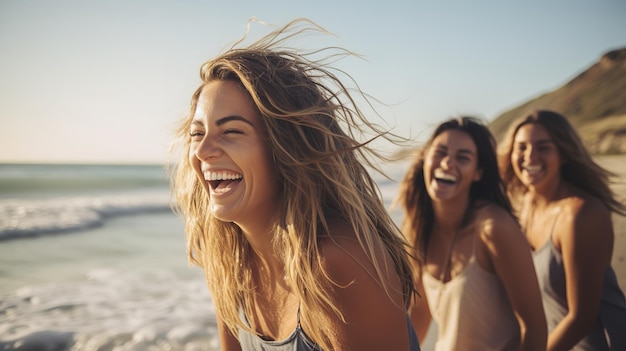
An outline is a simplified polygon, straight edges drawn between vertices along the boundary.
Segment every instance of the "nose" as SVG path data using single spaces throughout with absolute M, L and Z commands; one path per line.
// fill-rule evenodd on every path
M 538 153 L 536 149 L 534 147 L 530 146 L 525 151 L 523 156 L 524 156 L 529 164 L 531 164 L 537 159 Z
M 217 158 L 222 155 L 223 151 L 216 142 L 214 138 L 206 134 L 203 139 L 198 143 L 194 152 L 196 158 L 202 161 L 213 159 Z
M 454 158 L 450 155 L 446 155 L 441 161 L 441 165 L 444 166 L 445 169 L 450 169 L 453 165 L 453 160 Z

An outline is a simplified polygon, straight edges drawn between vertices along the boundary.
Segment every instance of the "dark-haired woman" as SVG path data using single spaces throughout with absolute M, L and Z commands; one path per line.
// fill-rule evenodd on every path
M 438 331 L 435 350 L 545 350 L 547 330 L 541 303 L 541 298 L 528 245 L 511 211 L 511 207 L 498 171 L 494 139 L 485 125 L 475 118 L 464 117 L 446 121 L 438 126 L 424 148 L 420 150 L 402 183 L 399 202 L 404 209 L 403 232 L 414 247 L 415 285 L 423 298 L 414 300 L 411 315 L 418 337 L 424 338 L 432 318 L 437 323 Z
M 624 296 L 618 285 L 614 271 L 610 266 L 614 242 L 611 212 L 626 214 L 626 207 L 616 199 L 609 186 L 610 173 L 596 164 L 584 146 L 580 138 L 565 117 L 553 111 L 540 110 L 531 113 L 514 123 L 503 146 L 501 165 L 503 177 L 507 184 L 511 195 L 520 202 L 520 219 L 527 239 L 533 251 L 533 258 L 541 289 L 548 327 L 548 350 L 626 350 L 626 310 Z

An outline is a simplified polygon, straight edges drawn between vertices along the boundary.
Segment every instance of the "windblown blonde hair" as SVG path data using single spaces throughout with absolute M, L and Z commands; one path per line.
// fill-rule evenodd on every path
M 334 72 L 346 73 L 329 67 L 329 62 L 354 54 L 340 48 L 328 48 L 303 53 L 283 46 L 286 40 L 305 34 L 327 33 L 324 29 L 305 19 L 298 19 L 245 47 L 238 47 L 242 41 L 237 42 L 227 51 L 202 65 L 200 74 L 202 83 L 193 96 L 189 114 L 180 123 L 174 145 L 183 150 L 172 181 L 178 211 L 184 219 L 190 261 L 203 268 L 218 314 L 235 336 L 239 327 L 254 332 L 241 321 L 239 310 L 251 317 L 255 298 L 255 288 L 252 277 L 251 247 L 236 224 L 223 222 L 214 217 L 208 207 L 208 196 L 200 183 L 187 157 L 190 145 L 189 131 L 199 95 L 206 84 L 217 80 L 238 82 L 247 92 L 261 117 L 282 187 L 280 218 L 276 226 L 273 242 L 276 251 L 285 264 L 286 279 L 294 288 L 301 302 L 301 320 L 308 326 L 307 334 L 325 350 L 340 348 L 329 322 L 333 314 L 343 319 L 342 313 L 330 294 L 336 286 L 323 268 L 320 252 L 320 239 L 331 235 L 327 222 L 330 217 L 340 217 L 351 224 L 361 245 L 376 268 L 376 278 L 387 289 L 384 267 L 375 258 L 376 247 L 384 247 L 391 257 L 402 283 L 402 291 L 407 306 L 414 290 L 405 249 L 405 243 L 383 204 L 380 191 L 365 167 L 377 169 L 372 156 L 386 158 L 368 146 L 370 140 L 363 143 L 357 141 L 358 137 L 370 133 L 396 143 L 403 140 L 368 121 L 347 88 Z M 334 53 L 318 60 L 312 58 L 328 51 Z M 357 88 L 360 97 L 367 97 Z
M 507 185 L 508 191 L 515 202 L 519 202 L 519 197 L 528 191 L 517 177 L 512 167 L 511 158 L 514 146 L 514 139 L 518 131 L 522 126 L 535 123 L 544 126 L 557 148 L 563 162 L 560 171 L 561 178 L 599 199 L 612 211 L 626 216 L 626 206 L 617 199 L 610 187 L 611 179 L 616 175 L 597 164 L 587 150 L 578 134 L 566 118 L 560 114 L 549 110 L 535 110 L 514 122 L 510 128 L 501 146 L 499 164 L 502 177 Z

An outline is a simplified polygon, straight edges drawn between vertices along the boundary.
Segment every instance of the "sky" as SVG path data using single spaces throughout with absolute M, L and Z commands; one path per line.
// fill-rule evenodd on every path
M 166 161 L 175 123 L 187 113 L 191 96 L 199 83 L 199 67 L 205 61 L 217 55 L 244 34 L 248 20 L 255 17 L 276 27 L 300 17 L 309 18 L 337 36 L 330 42 L 361 54 L 365 60 L 352 60 L 338 64 L 353 76 L 363 90 L 386 104 L 379 112 L 391 131 L 418 141 L 427 138 L 434 125 L 448 118 L 460 115 L 474 115 L 488 122 L 504 112 L 532 98 L 557 88 L 597 61 L 607 51 L 626 46 L 626 0 L 424 1 L 420 0 L 354 1 L 350 0 L 282 1 L 118 0 L 0 0 L 0 163 L 95 163 L 158 164 Z M 252 26 L 252 33 L 267 33 L 263 26 Z

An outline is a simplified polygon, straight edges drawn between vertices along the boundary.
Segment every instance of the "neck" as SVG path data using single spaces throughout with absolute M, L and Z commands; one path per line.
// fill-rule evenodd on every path
M 534 205 L 538 207 L 546 207 L 552 202 L 559 197 L 560 190 L 563 184 L 561 181 L 560 177 L 556 177 L 555 179 L 542 186 L 531 186 L 528 188 L 530 197 Z
M 462 226 L 469 206 L 469 197 L 466 197 L 461 200 L 457 199 L 456 200 L 443 203 L 437 203 L 433 202 L 433 208 L 435 219 L 434 226 L 444 232 L 453 233 Z
M 256 215 L 247 216 L 245 220 L 241 221 L 236 221 L 234 222 L 241 230 L 244 235 L 255 251 L 262 253 L 268 253 L 273 252 L 273 246 L 272 244 L 273 238 L 278 226 L 279 218 L 278 214 L 267 213 L 262 215 Z
M 260 229 L 251 230 L 249 226 L 245 227 L 241 227 L 244 236 L 250 245 L 252 249 L 254 265 L 252 266 L 258 267 L 259 271 L 263 271 L 271 276 L 278 276 L 282 278 L 284 274 L 284 263 L 280 260 L 276 254 L 273 242 L 276 230 L 275 225 L 267 225 L 263 226 L 255 226 L 255 228 L 264 228 Z
M 253 258 L 253 269 L 256 270 L 257 274 L 263 281 L 268 282 L 283 282 L 285 277 L 284 263 L 272 254 L 268 256 L 255 251 Z

